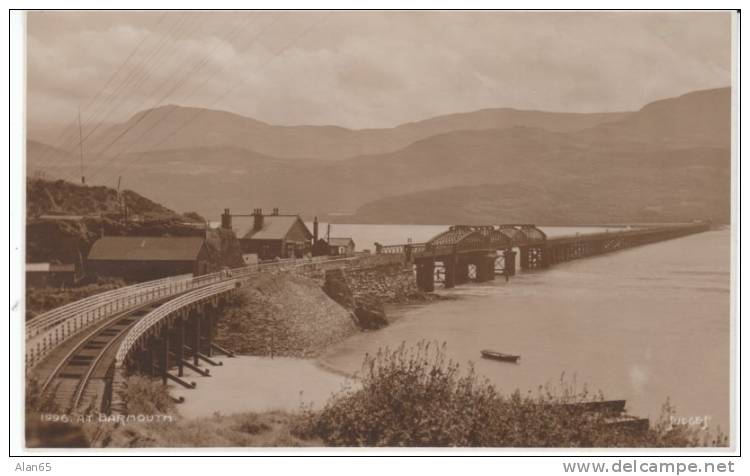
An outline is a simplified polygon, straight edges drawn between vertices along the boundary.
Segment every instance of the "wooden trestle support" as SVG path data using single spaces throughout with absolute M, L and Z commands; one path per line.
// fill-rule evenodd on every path
M 220 315 L 222 298 L 194 305 L 184 309 L 173 317 L 164 321 L 129 355 L 126 366 L 129 372 L 141 373 L 155 377 L 160 377 L 165 385 L 169 380 L 187 388 L 196 388 L 196 382 L 184 380 L 186 368 L 199 375 L 206 377 L 210 376 L 210 369 L 202 365 L 219 366 L 223 363 L 214 359 L 217 352 L 233 357 L 233 353 L 222 348 L 214 343 L 217 322 Z

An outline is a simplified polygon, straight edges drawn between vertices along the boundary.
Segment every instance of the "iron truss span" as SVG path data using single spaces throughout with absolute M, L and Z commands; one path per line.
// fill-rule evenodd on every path
M 503 274 L 507 279 L 515 274 L 517 259 L 521 270 L 542 269 L 561 262 L 615 251 L 627 248 L 680 237 L 709 230 L 711 226 L 710 222 L 697 221 L 689 223 L 656 225 L 646 225 L 607 232 L 550 238 L 536 226 L 531 224 L 479 225 L 454 225 L 425 243 L 410 243 L 384 246 L 376 243 L 376 253 L 401 257 L 404 263 L 413 263 L 416 269 L 417 286 L 424 291 L 433 291 L 436 280 L 448 288 L 467 282 L 472 278 L 478 282 L 493 280 L 496 274 Z

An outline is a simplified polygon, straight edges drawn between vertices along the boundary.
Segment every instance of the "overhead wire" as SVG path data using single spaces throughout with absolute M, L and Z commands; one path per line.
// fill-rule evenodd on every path
M 238 88 L 243 85 L 243 81 L 239 81 L 229 88 L 205 108 L 200 109 L 187 120 L 185 121 L 169 134 L 163 137 L 163 139 L 152 145 L 151 148 L 155 148 L 159 146 L 175 135 L 197 119 L 207 110 L 213 108 L 231 94 Z M 261 70 L 275 59 L 305 36 L 316 27 L 323 23 L 324 19 L 311 24 L 298 35 L 278 49 L 264 62 L 260 66 L 257 70 Z M 130 167 L 145 155 L 141 154 L 125 164 L 102 183 L 109 183 L 114 178 L 119 176 Z

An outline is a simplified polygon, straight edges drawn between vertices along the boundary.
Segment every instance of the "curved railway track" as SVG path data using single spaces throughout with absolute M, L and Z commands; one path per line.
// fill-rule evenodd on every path
M 102 408 L 107 392 L 108 381 L 111 376 L 115 353 L 119 343 L 133 326 L 143 317 L 165 301 L 158 301 L 149 303 L 116 315 L 78 338 L 65 352 L 48 374 L 42 384 L 42 392 L 53 392 L 53 400 L 60 412 L 75 412 L 83 407 L 94 407 L 98 410 Z
M 76 333 L 72 333 L 60 344 L 45 355 L 34 368 L 34 372 L 41 381 L 41 392 L 53 395 L 52 399 L 60 412 L 76 412 L 86 408 L 107 411 L 117 356 L 123 344 L 133 344 L 132 340 L 146 331 L 148 327 L 159 322 L 162 317 L 161 308 L 166 303 L 177 303 L 181 305 L 195 301 L 191 297 L 200 300 L 224 293 L 234 288 L 239 281 L 250 279 L 265 270 L 279 270 L 333 263 L 349 262 L 354 258 L 337 258 L 315 262 L 285 262 L 256 265 L 211 275 L 211 279 L 196 278 L 191 286 L 181 286 L 143 303 L 103 318 L 95 324 L 87 326 Z M 168 306 L 163 312 L 169 314 L 178 310 Z

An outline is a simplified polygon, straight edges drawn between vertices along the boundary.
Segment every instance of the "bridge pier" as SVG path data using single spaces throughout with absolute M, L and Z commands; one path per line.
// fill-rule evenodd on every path
M 520 264 L 522 270 L 546 268 L 550 266 L 550 259 L 548 249 L 542 246 L 519 247 L 520 255 Z
M 540 265 L 542 269 L 549 268 L 551 264 L 551 256 L 550 249 L 546 246 L 538 248 L 540 255 L 541 262 Z
M 416 277 L 418 289 L 424 292 L 430 292 L 434 291 L 434 278 L 435 262 L 434 258 L 428 258 L 424 259 L 419 259 L 415 261 L 416 265 Z
M 520 266 L 522 270 L 524 270 L 528 269 L 529 265 L 529 252 L 528 247 L 519 247 Z
M 455 276 L 455 285 L 460 285 L 469 282 L 469 262 L 462 260 L 457 260 L 454 276 Z
M 508 276 L 515 276 L 516 272 L 516 253 L 513 249 L 508 249 L 503 251 L 504 261 L 504 265 L 506 268 L 506 272 Z
M 494 253 L 493 255 L 480 257 L 477 261 L 476 268 L 476 282 L 485 282 L 490 281 L 495 279 L 495 274 L 494 270 L 495 266 L 495 258 Z
M 444 283 L 444 288 L 448 289 L 456 286 L 456 269 L 457 265 L 456 261 L 455 256 L 450 256 L 452 257 L 445 258 L 443 262 L 445 272 Z

